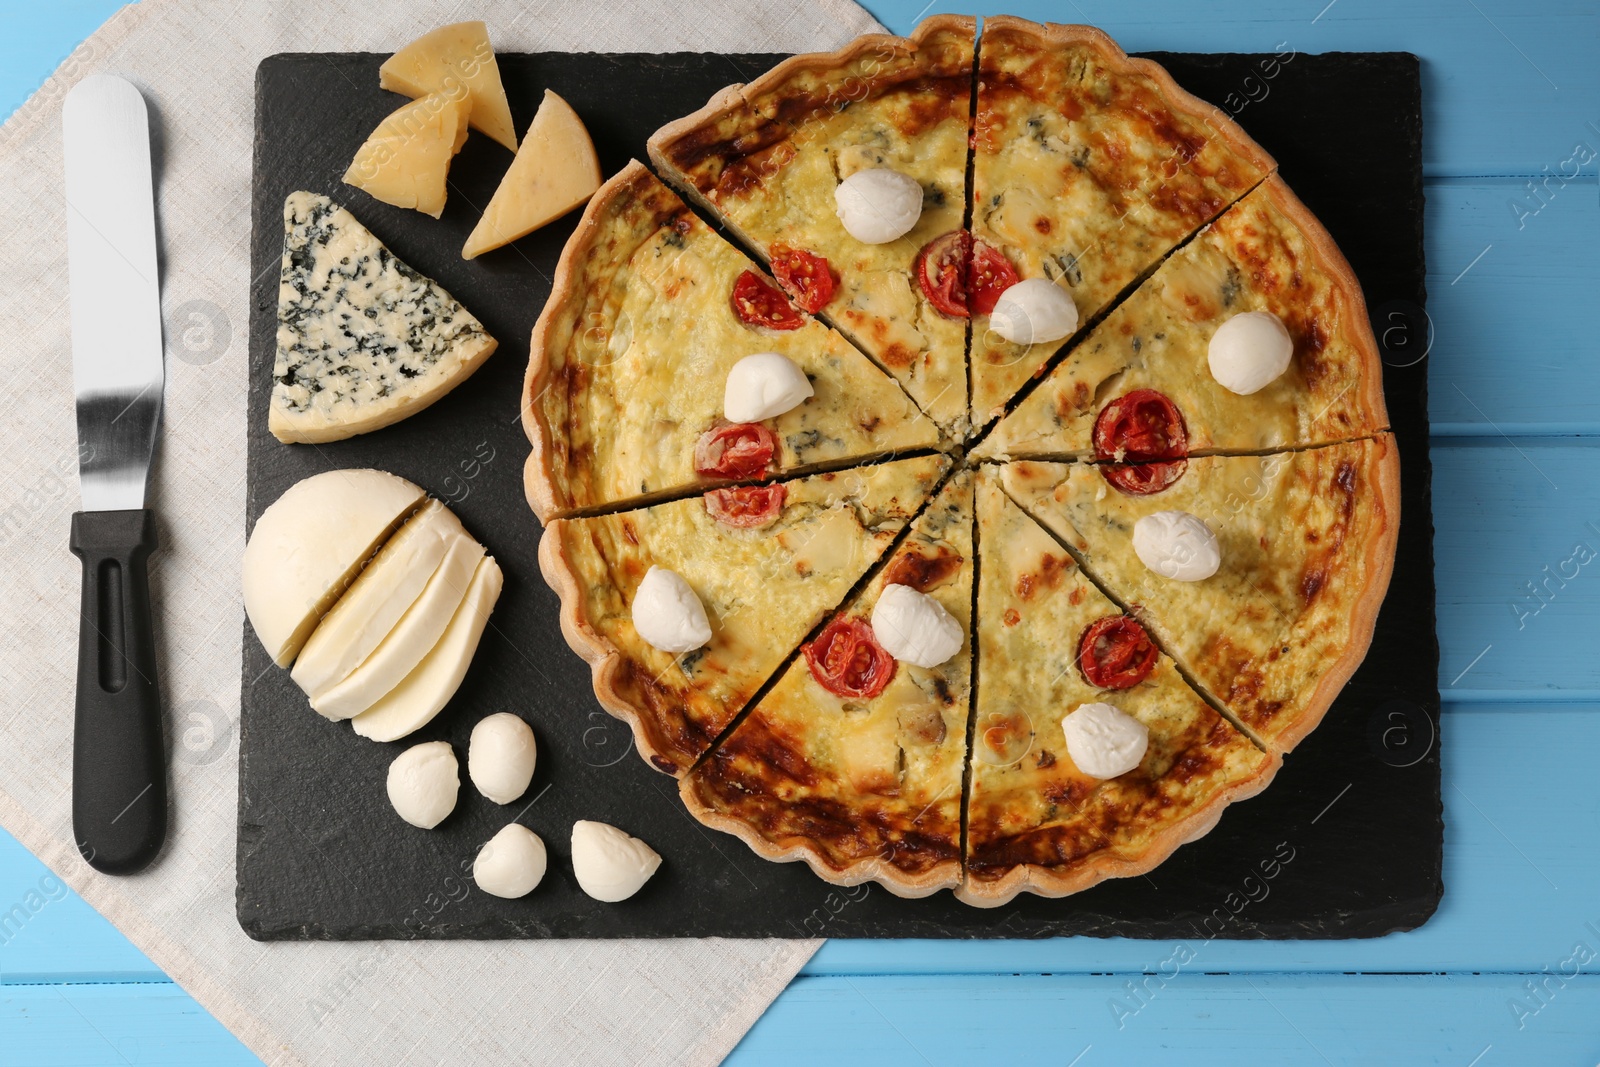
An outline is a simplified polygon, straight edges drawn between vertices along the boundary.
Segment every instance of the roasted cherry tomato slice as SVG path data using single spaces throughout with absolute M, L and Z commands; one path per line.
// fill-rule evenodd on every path
M 1131 688 L 1144 680 L 1154 667 L 1159 656 L 1159 651 L 1139 622 L 1125 614 L 1102 617 L 1089 626 L 1080 639 L 1078 661 L 1084 677 L 1090 684 L 1102 689 L 1117 690 Z
M 834 296 L 835 281 L 828 261 L 823 257 L 802 249 L 796 249 L 776 244 L 772 249 L 772 270 L 778 282 L 801 308 L 810 313 L 820 312 Z
M 1102 473 L 1115 488 L 1132 495 L 1146 495 L 1162 491 L 1177 481 L 1186 470 L 1187 430 L 1182 413 L 1171 399 L 1156 390 L 1142 389 L 1130 392 L 1106 405 L 1094 424 L 1093 439 L 1096 459 L 1128 460 L 1127 464 L 1102 465 Z
M 777 454 L 778 442 L 772 431 L 758 423 L 725 425 L 709 430 L 700 437 L 695 448 L 695 469 L 701 476 L 743 479 L 765 475 Z
M 780 483 L 775 485 L 739 487 L 711 490 L 704 494 L 703 499 L 707 512 L 720 523 L 734 528 L 762 528 L 775 521 L 782 510 L 786 499 L 786 487 Z
M 986 315 L 991 313 L 1002 293 L 1019 281 L 1019 276 L 1002 251 L 991 246 L 980 240 L 974 240 L 967 275 L 968 304 L 972 314 Z
M 781 290 L 752 271 L 746 269 L 737 279 L 730 299 L 733 310 L 743 323 L 749 326 L 785 331 L 801 328 L 805 320 Z
M 896 673 L 897 662 L 877 641 L 869 623 L 862 618 L 838 618 L 829 624 L 816 639 L 804 647 L 804 654 L 814 679 L 831 693 L 844 698 L 869 699 L 882 693 Z
M 1100 466 L 1101 473 L 1112 486 L 1129 495 L 1149 495 L 1163 491 L 1180 479 L 1186 470 L 1188 462 L 1184 459 L 1163 462 L 1152 462 L 1126 465 L 1108 464 Z
M 920 288 L 925 296 L 941 314 L 955 318 L 964 318 L 969 316 L 966 284 L 967 268 L 973 239 L 967 230 L 954 230 L 930 241 L 918 254 L 915 263 L 915 271 Z

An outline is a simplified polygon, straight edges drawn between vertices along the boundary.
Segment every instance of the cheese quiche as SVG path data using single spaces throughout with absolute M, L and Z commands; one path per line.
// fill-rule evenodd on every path
M 1278 765 L 1190 688 L 1170 660 L 1151 642 L 1141 626 L 1092 585 L 1066 550 L 1004 494 L 994 468 L 984 468 L 979 480 L 977 513 L 980 553 L 978 605 L 978 677 L 966 845 L 966 879 L 956 894 L 969 904 L 995 907 L 1025 890 L 1052 897 L 1076 892 L 1105 878 L 1147 873 L 1179 845 L 1209 831 L 1228 802 L 1252 795 L 1267 784 Z M 1136 767 L 1107 780 L 1078 768 L 1064 741 L 1062 717 L 1093 702 L 1110 704 L 1148 729 L 1148 746 Z
M 661 129 L 650 141 L 650 158 L 669 179 L 706 207 L 769 261 L 780 278 L 790 275 L 818 312 L 897 378 L 926 413 L 948 432 L 959 432 L 967 415 L 966 322 L 935 285 L 918 277 L 940 263 L 939 251 L 958 254 L 965 203 L 974 47 L 974 19 L 941 15 L 924 22 L 910 39 L 867 35 L 836 54 L 797 56 L 753 82 L 725 90 L 700 111 Z M 922 211 L 911 231 L 885 244 L 866 244 L 849 235 L 835 211 L 835 188 L 857 171 L 880 168 L 899 171 L 922 186 Z M 959 258 L 950 261 L 951 273 L 960 272 Z M 819 279 L 820 290 L 799 279 Z
M 704 751 L 822 617 L 834 609 L 922 506 L 949 462 L 938 456 L 906 459 L 842 473 L 828 473 L 762 486 L 728 488 L 635 511 L 550 521 L 540 542 L 543 575 L 560 596 L 563 634 L 591 664 L 599 702 L 633 726 L 640 753 L 661 770 L 680 774 Z M 680 575 L 703 603 L 713 628 L 709 643 L 677 656 L 651 647 L 635 629 L 630 608 L 638 586 L 653 565 Z
M 1336 442 L 1372 435 L 1389 427 L 1382 392 L 1382 368 L 1358 282 L 1328 235 L 1281 180 L 1273 176 L 1178 251 L 1074 349 L 987 438 L 979 451 L 983 456 L 1112 458 L 1125 443 L 1116 440 L 1117 423 L 1155 419 L 1162 423 L 1160 448 L 1177 455 L 1191 451 L 1258 451 Z M 1293 350 L 1286 372 L 1253 393 L 1242 395 L 1220 385 L 1210 369 L 1207 351 L 1220 326 L 1238 315 L 1265 312 L 1276 316 L 1288 333 Z
M 1157 493 L 1130 493 L 1118 488 L 1101 465 L 1020 461 L 1003 467 L 1005 489 L 1027 510 L 1082 555 L 1084 566 L 1134 612 L 1207 690 L 1273 752 L 1286 752 L 1315 727 L 1366 652 L 1391 573 L 1399 519 L 1398 454 L 1388 434 L 1367 440 L 1274 455 L 1190 458 L 1181 476 Z M 1205 523 L 1216 539 L 1221 561 L 1214 575 L 1186 582 L 1147 565 L 1134 548 L 1134 525 L 1150 515 L 1183 511 Z
M 630 163 L 593 197 L 562 259 L 552 295 L 534 330 L 522 415 L 533 449 L 526 466 L 526 492 L 540 519 L 621 502 L 633 504 L 703 485 L 789 473 L 938 444 L 939 432 L 894 383 L 835 331 L 797 310 L 755 265 L 690 211 L 681 199 L 638 163 Z M 723 382 L 734 363 L 757 352 L 775 352 L 794 362 L 810 380 L 814 396 L 781 416 L 755 423 L 729 423 L 723 416 Z
M 875 879 L 897 895 L 918 897 L 958 884 L 961 877 L 961 808 L 969 707 L 973 561 L 971 472 L 960 472 L 931 503 L 867 589 L 827 623 L 777 683 L 704 761 L 679 786 L 688 808 L 705 824 L 736 834 L 769 860 L 804 859 L 824 880 L 849 885 Z M 959 625 L 965 641 L 950 658 L 930 668 L 897 661 L 874 634 L 874 608 L 887 586 L 902 585 L 934 598 Z
M 1174 248 L 1254 186 L 1274 167 L 1273 160 L 1218 110 L 1183 91 L 1153 62 L 1129 59 L 1104 33 L 1086 26 L 1045 26 L 1000 15 L 986 19 L 979 51 L 971 227 L 975 242 L 969 285 L 972 304 L 972 421 L 977 427 L 989 422 L 1060 346 L 1060 341 L 1027 345 L 1011 343 L 990 328 L 989 311 L 1005 286 L 1020 279 L 1044 278 L 1067 290 L 1084 324 Z

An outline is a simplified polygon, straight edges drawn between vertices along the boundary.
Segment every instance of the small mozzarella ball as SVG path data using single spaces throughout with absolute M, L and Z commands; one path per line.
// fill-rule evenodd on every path
M 920 219 L 923 202 L 923 189 L 915 179 L 891 169 L 874 168 L 859 171 L 844 180 L 835 190 L 836 212 L 846 230 L 857 240 L 867 244 L 881 244 L 894 241 L 910 231 Z
M 898 660 L 926 668 L 932 668 L 949 660 L 963 647 L 965 637 L 962 625 L 934 598 L 905 585 L 889 584 L 882 590 L 872 616 L 872 630 L 879 643 Z
M 459 789 L 458 762 L 449 742 L 437 741 L 414 745 L 391 762 L 387 777 L 387 791 L 390 802 L 403 820 L 419 828 L 432 829 L 453 812 Z
M 1174 510 L 1159 512 L 1140 518 L 1135 524 L 1132 536 L 1133 547 L 1140 560 L 1151 570 L 1167 578 L 1183 581 L 1199 581 L 1211 577 L 1220 567 L 1220 546 L 1215 534 L 1203 520 L 1187 512 Z
M 1140 721 L 1109 704 L 1096 702 L 1083 704 L 1063 718 L 1062 725 L 1069 757 L 1081 772 L 1098 779 L 1115 778 L 1139 766 L 1148 747 L 1149 729 Z
M 660 855 L 643 842 L 608 824 L 581 820 L 572 826 L 571 855 L 574 873 L 580 886 L 587 895 L 602 902 L 617 902 L 631 897 L 651 878 L 662 862 Z
M 1006 289 L 998 299 L 990 316 L 990 327 L 1006 341 L 1018 344 L 1032 344 L 1056 341 L 1068 337 L 1077 329 L 1079 320 L 1078 310 L 1070 295 L 1058 285 L 1046 279 L 1036 278 L 1020 281 Z
M 1245 395 L 1253 394 L 1275 380 L 1287 370 L 1293 354 L 1293 342 L 1286 328 L 1276 315 L 1268 312 L 1247 312 L 1232 316 L 1218 328 L 1209 343 L 1208 360 L 1210 371 L 1217 382 L 1236 394 Z
M 509 899 L 523 897 L 538 886 L 546 871 L 547 855 L 544 843 L 538 835 L 520 824 L 513 823 L 506 826 L 481 848 L 473 863 L 473 879 L 480 889 L 494 896 Z
M 651 565 L 636 591 L 632 607 L 632 620 L 636 630 L 645 641 L 656 649 L 676 655 L 704 646 L 711 639 L 712 631 L 703 605 L 689 584 L 677 572 Z
M 806 374 L 792 361 L 777 353 L 763 352 L 745 357 L 734 364 L 727 376 L 724 394 L 724 415 L 731 423 L 756 422 L 786 413 L 814 395 L 814 390 Z
M 475 725 L 470 736 L 468 766 L 470 779 L 482 795 L 498 804 L 509 804 L 521 797 L 531 783 L 536 761 L 536 744 L 533 732 L 527 723 L 517 715 L 503 712 L 487 716 Z

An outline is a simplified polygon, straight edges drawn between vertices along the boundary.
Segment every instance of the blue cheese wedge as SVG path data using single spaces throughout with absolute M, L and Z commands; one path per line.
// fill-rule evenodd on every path
M 284 443 L 318 443 L 339 440 L 385 427 L 429 406 L 467 378 L 496 349 L 497 341 L 445 290 L 398 259 L 345 209 L 322 195 L 301 191 L 289 195 L 284 210 L 285 240 L 280 279 L 274 385 L 269 413 L 269 430 Z

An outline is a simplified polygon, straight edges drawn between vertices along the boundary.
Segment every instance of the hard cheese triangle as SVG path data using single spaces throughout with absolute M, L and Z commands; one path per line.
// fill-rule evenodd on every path
M 966 880 L 956 894 L 969 905 L 997 906 L 1025 890 L 1052 897 L 1075 892 L 1106 878 L 1144 873 L 1165 859 L 1176 846 L 1210 829 L 1228 802 L 1254 794 L 1266 785 L 1278 765 L 1192 691 L 1167 657 L 1151 650 L 1155 662 L 1142 677 L 1102 678 L 1121 688 L 1102 688 L 1090 682 L 1080 659 L 1085 634 L 1101 619 L 1121 620 L 1122 612 L 1085 577 L 1069 553 L 1003 493 L 993 468 L 983 468 L 978 487 L 979 594 L 978 676 L 967 821 Z M 1148 749 L 1137 767 L 1111 779 L 1095 778 L 1077 767 L 1065 743 L 1062 718 L 1089 703 L 1108 703 L 1149 729 Z
M 440 92 L 453 96 L 467 95 L 471 101 L 470 124 L 515 153 L 518 146 L 509 106 L 485 24 L 477 20 L 443 26 L 408 44 L 380 66 L 380 87 L 414 97 Z
M 771 455 L 750 474 L 783 473 L 938 444 L 938 431 L 895 384 L 838 333 L 796 312 L 792 330 L 763 329 L 741 321 L 730 301 L 742 277 L 761 278 L 753 263 L 692 213 L 681 199 L 638 163 L 631 163 L 595 195 L 569 246 L 553 294 L 534 331 L 524 421 L 534 448 L 527 465 L 529 498 L 541 519 L 592 506 L 638 500 L 717 481 L 717 476 L 698 473 L 707 440 L 718 440 L 730 424 L 723 416 L 724 386 L 733 364 L 757 352 L 775 352 L 796 364 L 809 377 L 814 395 L 795 408 L 745 430 L 745 437 L 764 439 Z
M 776 511 L 763 526 L 736 526 L 716 517 L 717 499 L 697 497 L 601 517 L 553 520 L 546 526 L 539 550 L 543 573 L 562 598 L 563 632 L 591 663 L 601 703 L 634 726 L 638 748 L 657 768 L 679 775 L 688 769 L 817 623 L 833 610 L 923 504 L 949 463 L 942 456 L 901 460 L 781 483 Z M 674 571 L 687 582 L 706 610 L 713 631 L 710 643 L 677 657 L 649 646 L 634 628 L 631 612 L 635 592 L 651 565 Z
M 1337 248 L 1280 179 L 1273 176 L 1179 250 L 1117 308 L 999 424 L 979 449 L 982 456 L 1040 457 L 1090 454 L 1097 419 L 1108 404 L 1136 392 L 1155 389 L 1169 398 L 1182 416 L 1188 450 L 1249 451 L 1328 443 L 1369 435 L 1388 427 L 1382 392 L 1382 367 L 1369 330 L 1362 292 Z M 1235 394 L 1217 381 L 1209 365 L 1209 346 L 1219 327 L 1238 314 L 1268 312 L 1282 321 L 1294 345 L 1289 367 L 1279 378 L 1248 395 Z
M 1315 727 L 1368 648 L 1377 611 L 1387 588 L 1399 519 L 1398 456 L 1388 435 L 1376 439 L 1277 455 L 1195 458 L 1171 487 L 1150 495 L 1127 495 L 1110 486 L 1096 465 L 1019 462 L 1003 467 L 1004 487 L 1013 498 L 1081 555 L 1085 565 L 1121 603 L 1130 607 L 1185 669 L 1273 751 L 1286 752 Z M 1217 538 L 1222 563 L 1214 575 L 1197 581 L 1180 581 L 1148 567 L 1134 549 L 1132 535 L 1138 520 L 1163 511 L 1184 511 L 1204 521 Z
M 820 65 L 810 56 L 783 64 L 750 85 L 729 89 L 700 112 L 663 128 L 650 142 L 651 157 L 670 179 L 706 206 L 775 264 L 797 250 L 825 257 L 837 282 L 832 298 L 819 311 L 900 381 L 925 412 L 948 432 L 957 433 L 966 423 L 965 319 L 939 312 L 918 284 L 918 253 L 940 237 L 961 229 L 966 197 L 965 172 L 970 121 L 974 20 L 944 15 L 925 21 L 913 38 L 866 37 L 840 55 L 838 64 Z M 909 176 L 923 186 L 922 214 L 912 230 L 887 244 L 866 244 L 846 232 L 835 210 L 835 190 L 841 180 L 867 168 L 887 168 Z
M 960 625 L 967 638 L 955 656 L 929 669 L 902 662 L 877 695 L 841 695 L 821 682 L 808 654 L 800 656 L 740 724 L 679 786 L 690 811 L 709 825 L 736 834 L 767 858 L 802 858 L 824 879 L 846 885 L 876 878 L 898 895 L 922 896 L 959 882 L 962 778 L 969 712 L 972 587 L 972 474 L 957 474 L 923 514 L 868 588 L 843 608 L 816 640 L 821 644 L 834 629 L 870 626 L 874 608 L 887 584 L 907 585 L 934 598 Z
M 451 161 L 467 137 L 470 102 L 465 96 L 451 97 L 441 92 L 419 98 L 386 117 L 358 150 L 342 181 L 360 189 L 382 202 L 404 208 L 415 209 L 438 219 L 447 200 L 447 176 Z
M 1222 113 L 1184 92 L 1157 66 L 1128 58 L 1107 36 L 1088 26 L 1042 26 L 1002 15 L 985 19 L 979 54 L 977 113 L 974 137 L 972 231 L 976 239 L 1002 252 L 1021 279 L 1048 279 L 1069 291 L 1082 324 L 1088 321 L 1178 244 L 1258 182 L 1275 164 Z M 1061 345 L 1061 341 L 1028 345 L 1011 343 L 992 330 L 988 314 L 972 318 L 972 417 L 975 427 L 988 423 Z
M 386 427 L 432 404 L 471 375 L 496 348 L 496 339 L 444 289 L 399 260 L 345 209 L 324 196 L 302 191 L 289 194 L 284 209 L 285 238 L 280 278 L 273 389 L 267 425 L 277 440 L 320 444 Z

